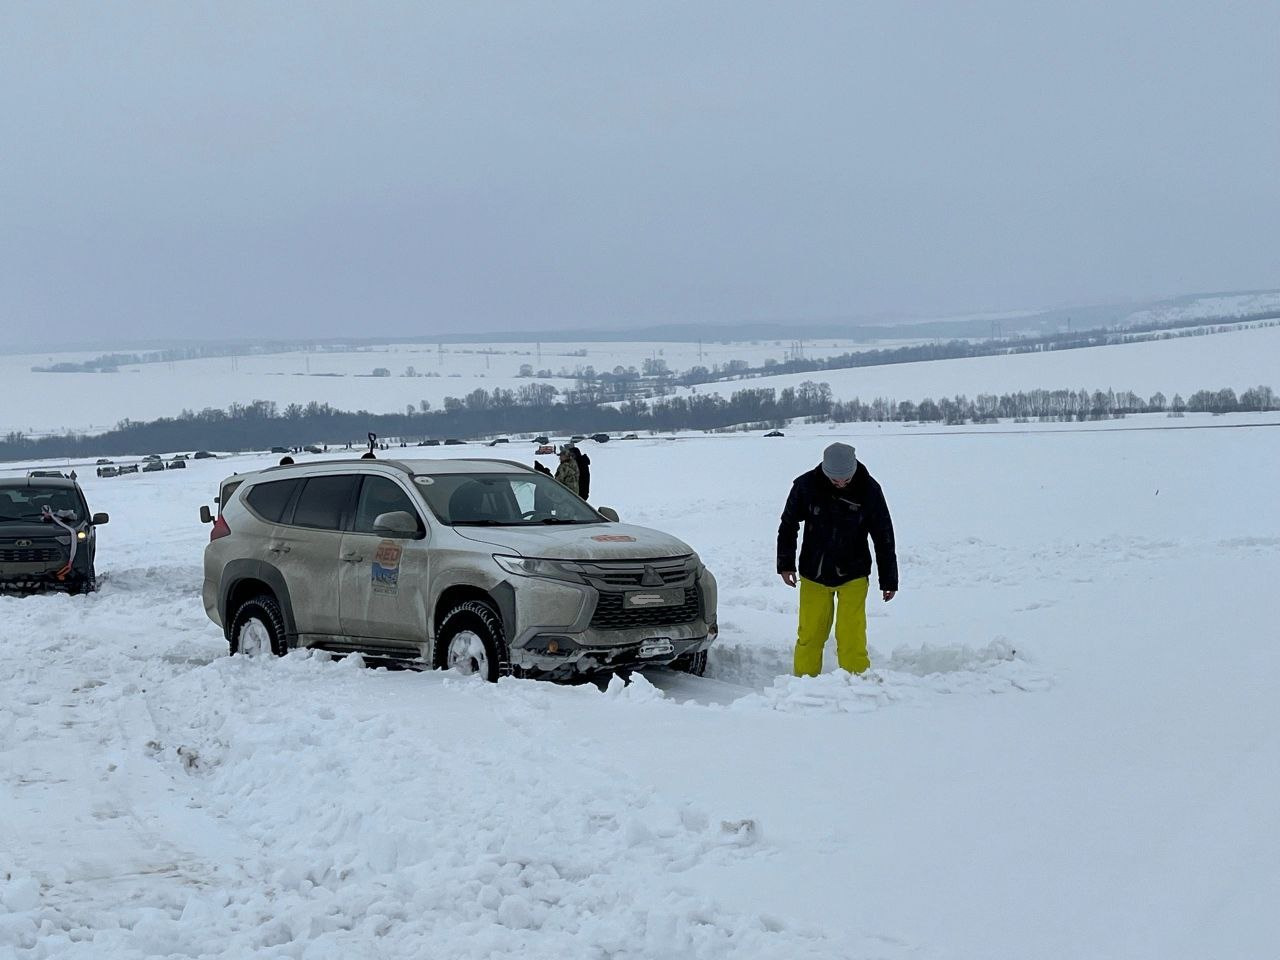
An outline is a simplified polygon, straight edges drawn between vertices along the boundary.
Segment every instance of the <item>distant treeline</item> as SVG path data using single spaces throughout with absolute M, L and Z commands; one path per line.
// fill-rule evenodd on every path
M 1233 389 L 1205 390 L 1168 400 L 1161 392 L 1144 399 L 1131 391 L 1044 390 L 899 402 L 893 399 L 834 401 L 828 383 L 805 382 L 793 389 L 747 388 L 726 397 L 711 395 L 672 397 L 650 403 L 631 401 L 613 406 L 567 404 L 543 394 L 540 402 L 520 402 L 514 391 L 477 389 L 461 399 L 447 398 L 444 411 L 408 410 L 401 415 L 338 410 L 325 403 L 291 404 L 280 411 L 274 402 L 263 401 L 142 422 L 122 421 L 112 431 L 92 436 L 71 434 L 38 438 L 10 432 L 0 443 L 0 460 L 101 456 L 203 449 L 239 451 L 316 443 L 361 445 L 367 432 L 412 442 L 424 439 L 474 439 L 505 434 L 555 434 L 637 431 L 709 430 L 778 427 L 797 417 L 814 421 L 910 421 L 955 424 L 1000 419 L 1089 420 L 1143 413 L 1272 411 L 1280 408 L 1272 387 L 1252 387 L 1237 395 Z M 536 392 L 523 394 L 532 401 Z
M 731 361 L 722 367 L 696 366 L 673 378 L 677 384 L 688 386 L 720 381 L 928 361 L 1068 350 L 1225 333 L 1247 323 L 1262 326 L 1280 326 L 1280 316 L 1273 311 L 1210 323 L 1203 320 L 1162 321 L 1128 327 L 1122 330 L 1100 329 L 988 340 L 957 340 L 884 349 L 873 349 L 820 358 L 792 358 L 782 361 L 767 361 L 761 367 L 751 367 L 743 361 Z

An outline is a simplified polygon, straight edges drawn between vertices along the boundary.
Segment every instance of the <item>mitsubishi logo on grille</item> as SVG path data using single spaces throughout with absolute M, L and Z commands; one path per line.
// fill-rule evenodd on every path
M 641 586 L 661 586 L 665 583 L 663 579 L 657 572 L 654 567 L 646 564 L 641 581 Z
M 32 540 L 21 539 L 23 540 L 15 540 L 15 546 L 19 548 L 24 548 L 32 546 Z

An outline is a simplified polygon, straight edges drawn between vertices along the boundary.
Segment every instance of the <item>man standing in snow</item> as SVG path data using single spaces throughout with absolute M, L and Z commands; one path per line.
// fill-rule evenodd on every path
M 579 474 L 576 460 L 573 454 L 573 448 L 571 444 L 566 444 L 561 446 L 559 453 L 560 462 L 553 477 L 577 495 L 579 492 Z
M 853 446 L 835 442 L 826 448 L 821 465 L 795 479 L 780 521 L 777 544 L 777 571 L 787 586 L 800 586 L 798 635 L 794 656 L 794 671 L 797 676 L 816 676 L 821 670 L 824 650 L 834 618 L 839 666 L 851 673 L 863 673 L 868 667 L 865 608 L 871 565 L 868 536 L 874 545 L 879 584 L 884 602 L 893 599 L 899 586 L 892 521 L 880 487 L 856 457 Z M 806 524 L 798 567 L 795 555 L 799 523 Z

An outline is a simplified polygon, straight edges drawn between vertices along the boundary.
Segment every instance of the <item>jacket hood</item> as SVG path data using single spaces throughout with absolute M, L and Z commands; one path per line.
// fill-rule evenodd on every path
M 454 531 L 467 539 L 495 547 L 497 552 L 515 553 L 522 556 L 564 560 L 586 560 L 595 561 L 653 559 L 685 555 L 695 553 L 690 546 L 677 538 L 649 528 L 619 523 L 592 523 L 560 526 L 481 527 L 453 527 Z

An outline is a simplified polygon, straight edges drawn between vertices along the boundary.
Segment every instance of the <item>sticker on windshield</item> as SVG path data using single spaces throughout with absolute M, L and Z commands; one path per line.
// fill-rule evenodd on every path
M 372 589 L 375 593 L 392 594 L 397 593 L 400 563 L 402 555 L 402 547 L 393 541 L 385 540 L 378 545 L 371 567 L 371 579 Z
M 636 538 L 628 535 L 604 534 L 593 536 L 591 539 L 598 542 L 636 542 Z

